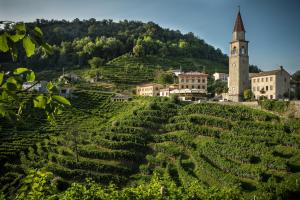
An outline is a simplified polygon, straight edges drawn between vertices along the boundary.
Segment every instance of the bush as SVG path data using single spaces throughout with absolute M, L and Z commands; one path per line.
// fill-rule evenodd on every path
M 287 101 L 268 100 L 261 100 L 263 101 L 259 101 L 259 103 L 263 109 L 264 109 L 277 112 L 282 113 L 280 112 L 285 112 L 287 109 L 289 105 L 289 102 Z

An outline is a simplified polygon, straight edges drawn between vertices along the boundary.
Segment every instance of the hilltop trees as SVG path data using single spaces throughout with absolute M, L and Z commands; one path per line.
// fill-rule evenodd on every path
M 292 76 L 293 80 L 298 81 L 300 81 L 300 70 L 296 71 Z
M 23 59 L 23 55 L 19 58 L 22 63 L 32 66 L 35 69 L 40 69 L 40 66 L 53 68 L 70 67 L 78 66 L 82 68 L 89 65 L 88 61 L 94 57 L 99 57 L 103 59 L 107 62 L 115 58 L 124 54 L 131 54 L 138 57 L 153 55 L 164 57 L 188 57 L 211 60 L 226 64 L 227 62 L 227 56 L 222 53 L 220 49 L 216 49 L 197 37 L 191 33 L 183 34 L 178 31 L 164 29 L 152 22 L 145 23 L 134 21 L 126 21 L 114 22 L 111 20 L 96 21 L 95 19 L 85 20 L 81 21 L 77 19 L 70 22 L 63 20 L 60 21 L 54 20 L 49 21 L 41 19 L 33 23 L 27 23 L 30 27 L 38 24 L 44 32 L 44 38 L 51 44 L 53 44 L 53 55 L 44 55 L 42 51 L 37 50 L 37 54 L 33 56 L 30 60 Z

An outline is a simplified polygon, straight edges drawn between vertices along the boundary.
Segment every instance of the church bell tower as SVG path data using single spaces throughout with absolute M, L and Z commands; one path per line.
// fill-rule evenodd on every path
M 244 90 L 249 89 L 250 85 L 249 76 L 249 65 L 248 46 L 248 42 L 245 38 L 245 30 L 239 9 L 237 16 L 234 27 L 232 35 L 232 41 L 230 42 L 229 65 L 229 69 L 228 96 L 229 100 L 236 102 L 243 101 L 243 94 Z

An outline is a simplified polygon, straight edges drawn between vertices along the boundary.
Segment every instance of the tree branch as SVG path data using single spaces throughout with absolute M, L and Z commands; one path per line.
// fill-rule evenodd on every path
M 41 82 L 39 81 L 38 81 L 29 87 L 23 90 L 17 91 L 16 94 L 26 92 L 32 88 L 39 83 Z

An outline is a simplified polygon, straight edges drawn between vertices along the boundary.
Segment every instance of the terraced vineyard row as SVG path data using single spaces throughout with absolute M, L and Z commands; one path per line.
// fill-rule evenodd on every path
M 285 121 L 276 115 L 244 107 L 214 104 L 208 103 L 186 105 L 162 98 L 138 98 L 130 102 L 111 102 L 108 94 L 102 94 L 97 92 L 77 91 L 72 101 L 73 107 L 58 119 L 55 127 L 41 127 L 41 131 L 48 130 L 46 137 L 39 139 L 20 150 L 20 160 L 16 159 L 12 162 L 6 162 L 3 169 L 3 175 L 0 180 L 3 191 L 11 196 L 29 168 L 38 168 L 53 172 L 56 177 L 59 190 L 64 190 L 73 182 L 82 182 L 87 178 L 91 178 L 98 183 L 107 184 L 111 181 L 122 186 L 128 184 L 133 185 L 149 181 L 154 173 L 159 174 L 167 180 L 196 196 L 200 196 L 192 188 L 209 191 L 213 188 L 234 188 L 241 192 L 248 199 L 258 198 L 267 199 L 277 190 L 276 195 L 288 195 L 287 188 L 294 188 L 296 181 L 300 176 L 300 137 L 298 121 Z M 277 187 L 284 188 L 279 191 Z

